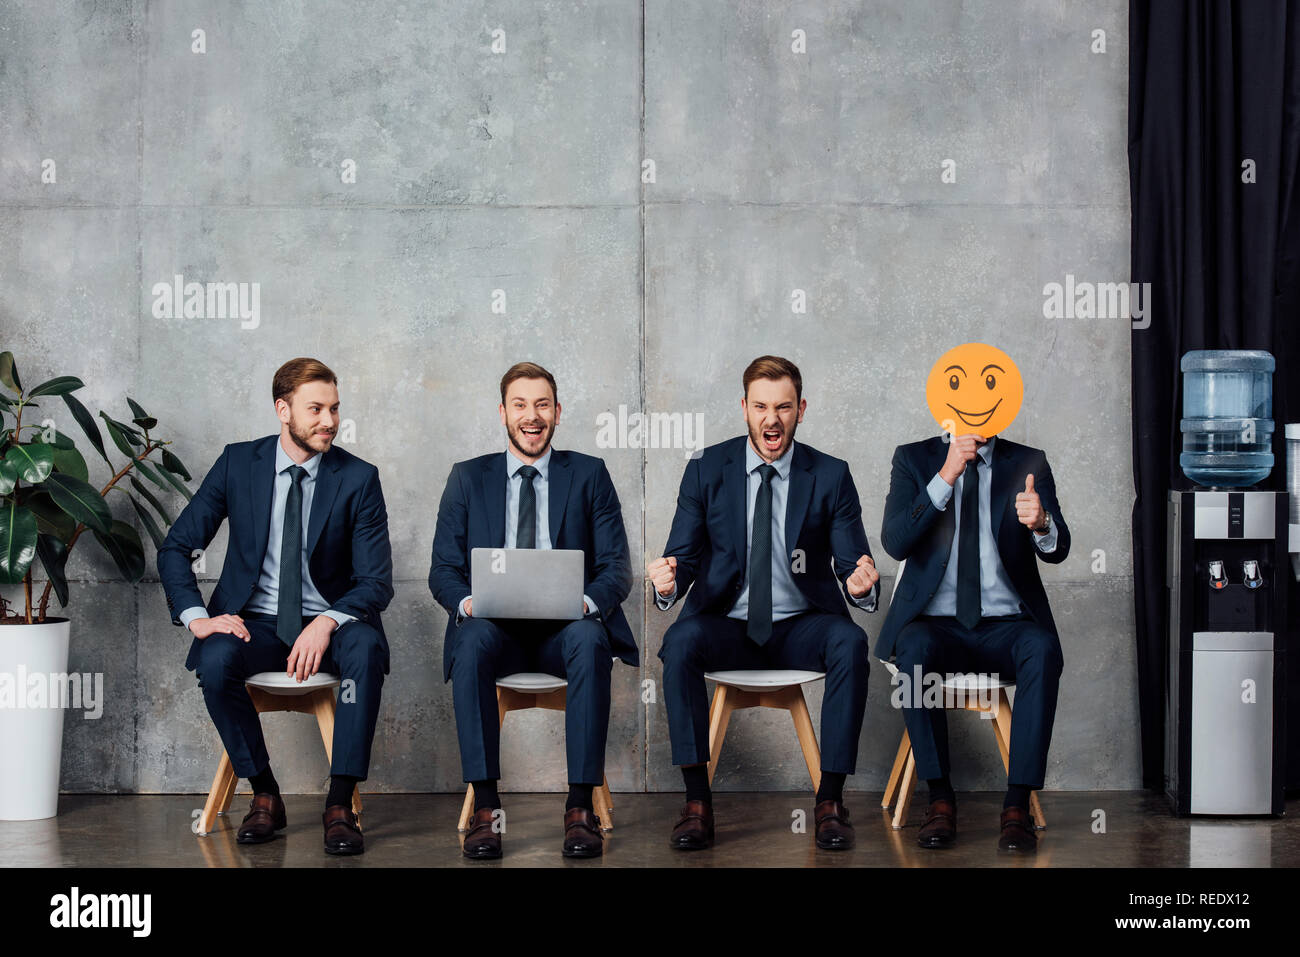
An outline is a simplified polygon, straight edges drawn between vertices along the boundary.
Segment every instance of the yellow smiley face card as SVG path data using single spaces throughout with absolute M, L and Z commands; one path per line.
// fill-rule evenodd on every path
M 934 364 L 927 379 L 926 393 L 929 409 L 942 429 L 954 435 L 977 434 L 987 439 L 996 435 L 1013 422 L 1021 407 L 1024 389 L 1023 381 L 1018 368 L 1006 353 L 996 347 L 982 343 L 966 343 L 949 350 Z

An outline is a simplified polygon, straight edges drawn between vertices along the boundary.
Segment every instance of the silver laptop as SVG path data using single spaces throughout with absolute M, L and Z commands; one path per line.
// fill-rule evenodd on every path
M 583 619 L 584 553 L 580 549 L 512 549 L 479 547 L 471 550 L 471 573 L 472 615 L 479 618 L 574 620 Z

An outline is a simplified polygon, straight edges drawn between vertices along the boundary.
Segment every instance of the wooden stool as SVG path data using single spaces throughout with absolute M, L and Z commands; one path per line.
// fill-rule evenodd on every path
M 263 672 L 246 679 L 246 688 L 258 713 L 279 712 L 297 712 L 315 715 L 324 744 L 327 760 L 332 761 L 332 743 L 336 705 L 335 690 L 341 683 L 339 677 L 320 672 L 300 683 L 293 677 L 282 672 Z M 218 816 L 226 814 L 232 802 L 238 780 L 224 747 L 201 818 L 199 834 L 212 833 Z M 362 805 L 358 786 L 354 791 L 352 805 L 360 830 Z
M 1016 682 L 977 674 L 951 675 L 943 684 L 945 709 L 974 711 L 989 717 L 1004 767 L 1009 773 L 1009 745 L 1011 730 L 1012 707 L 1007 692 Z M 896 830 L 905 826 L 916 781 L 916 763 L 908 733 L 905 727 L 881 805 L 885 809 L 895 807 L 892 824 Z M 1030 794 L 1031 817 L 1037 830 L 1047 826 L 1036 791 Z M 991 708 L 982 703 L 996 689 L 996 700 Z M 893 677 L 899 670 L 893 662 L 884 662 Z
M 505 715 L 512 711 L 539 708 L 565 712 L 567 680 L 549 674 L 521 672 L 503 677 L 496 682 L 498 703 L 499 727 L 503 727 Z M 607 778 L 593 792 L 593 806 L 603 832 L 613 830 L 612 812 L 613 804 Z M 471 783 L 467 788 L 457 827 L 460 832 L 469 831 L 469 821 L 473 814 L 474 790 Z
M 762 706 L 790 712 L 815 793 L 818 788 L 821 775 L 820 752 L 802 689 L 803 684 L 823 679 L 826 674 L 808 671 L 759 669 L 725 671 L 705 673 L 705 678 L 715 682 L 716 686 L 710 711 L 708 777 L 711 786 L 732 711 Z

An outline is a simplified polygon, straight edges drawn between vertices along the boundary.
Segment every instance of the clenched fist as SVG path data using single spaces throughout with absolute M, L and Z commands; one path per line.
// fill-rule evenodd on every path
M 870 592 L 880 577 L 870 556 L 862 555 L 857 561 L 857 567 L 847 580 L 846 586 L 849 593 L 854 599 L 861 598 Z
M 946 459 L 938 473 L 949 486 L 955 485 L 956 480 L 964 471 L 967 465 L 975 459 L 979 447 L 988 440 L 976 433 L 959 436 L 953 436 L 949 439 Z
M 648 564 L 646 573 L 647 577 L 653 584 L 658 594 L 663 598 L 667 598 L 675 592 L 675 572 L 677 560 L 674 556 L 667 556 L 656 559 Z
M 1017 494 L 1015 504 L 1019 522 L 1037 533 L 1045 533 L 1045 513 L 1042 507 L 1040 497 L 1034 489 L 1034 477 L 1032 473 L 1026 476 L 1025 489 Z

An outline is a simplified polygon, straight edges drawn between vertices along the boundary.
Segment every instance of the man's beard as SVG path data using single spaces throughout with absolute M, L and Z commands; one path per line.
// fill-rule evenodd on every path
M 541 436 L 544 440 L 539 450 L 535 453 L 527 451 L 518 438 L 523 428 L 518 424 L 508 429 L 508 437 L 510 442 L 522 456 L 539 458 L 544 455 L 549 447 L 554 431 L 554 426 L 549 426 L 545 423 L 541 423 L 543 431 Z
M 797 422 L 792 422 L 788 430 L 783 433 L 783 441 L 781 446 L 771 461 L 779 459 L 788 451 L 794 439 L 798 424 Z M 762 457 L 765 450 L 762 434 L 763 428 L 756 429 L 750 424 L 749 429 L 749 435 L 752 446 Z
M 301 449 L 305 452 L 311 454 L 315 454 L 324 451 L 309 444 L 309 440 L 313 437 L 314 431 L 314 427 L 309 427 L 305 432 L 300 432 L 295 421 L 292 416 L 288 424 L 291 440 Z M 332 432 L 330 436 L 332 443 Z

